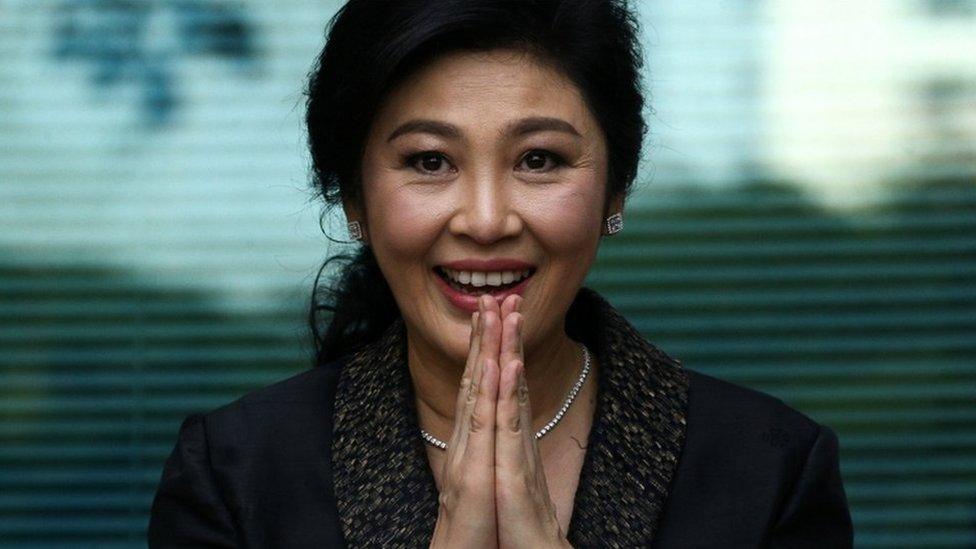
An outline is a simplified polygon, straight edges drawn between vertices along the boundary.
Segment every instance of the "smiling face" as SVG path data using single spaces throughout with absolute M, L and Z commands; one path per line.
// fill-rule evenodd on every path
M 513 292 L 523 295 L 524 342 L 528 352 L 539 342 L 562 333 L 565 314 L 592 264 L 599 243 L 606 201 L 607 154 L 605 136 L 577 88 L 565 76 L 524 53 L 512 50 L 494 50 L 487 52 L 461 52 L 444 55 L 416 71 L 390 94 L 372 124 L 362 161 L 363 208 L 345 204 L 347 217 L 364 222 L 366 237 L 404 317 L 410 340 L 463 365 L 468 349 L 471 311 L 476 310 L 476 295 L 488 292 L 500 300 Z M 619 211 L 620 200 L 610 202 L 610 212 Z

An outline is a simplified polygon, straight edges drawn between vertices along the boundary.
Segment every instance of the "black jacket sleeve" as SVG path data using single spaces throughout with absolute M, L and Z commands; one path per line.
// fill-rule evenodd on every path
M 779 548 L 850 548 L 853 544 L 853 530 L 846 497 L 841 478 L 839 466 L 838 439 L 829 427 L 822 425 L 807 455 L 801 472 L 784 504 L 771 533 L 770 547 Z
M 237 546 L 235 531 L 231 515 L 220 494 L 212 473 L 204 418 L 203 414 L 195 414 L 186 418 L 182 424 L 176 446 L 166 461 L 158 488 L 153 502 L 148 532 L 148 545 L 152 548 L 185 547 L 197 547 L 228 548 Z

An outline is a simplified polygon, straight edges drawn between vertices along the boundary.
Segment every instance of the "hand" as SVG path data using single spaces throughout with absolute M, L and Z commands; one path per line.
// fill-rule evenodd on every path
M 430 547 L 448 547 L 452 548 L 497 547 L 498 542 L 495 511 L 494 478 L 496 401 L 498 393 L 498 361 L 501 333 L 499 310 L 496 301 L 488 296 L 479 300 L 479 311 L 472 314 L 472 328 L 469 343 L 469 351 L 461 381 L 456 404 L 454 429 L 448 445 L 441 475 L 438 516 Z
M 570 547 L 560 529 L 549 494 L 533 429 L 522 360 L 520 296 L 510 296 L 499 306 L 496 300 L 486 296 L 479 299 L 479 311 L 473 313 L 469 351 L 457 398 L 454 430 L 450 439 L 441 476 L 438 517 L 430 547 Z M 500 384 L 504 384 L 505 393 L 500 393 Z M 507 365 L 503 373 L 498 364 Z
M 524 374 L 522 335 L 523 318 L 519 310 L 522 298 L 512 294 L 501 304 L 502 327 L 499 363 L 498 397 L 496 406 L 495 475 L 495 507 L 499 548 L 526 547 L 535 548 L 548 547 L 571 547 L 558 523 L 555 506 L 551 500 L 533 426 L 528 389 Z

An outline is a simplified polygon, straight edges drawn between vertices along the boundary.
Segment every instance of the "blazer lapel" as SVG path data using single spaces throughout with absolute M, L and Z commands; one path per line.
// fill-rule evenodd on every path
M 651 344 L 605 300 L 592 290 L 582 288 L 569 315 L 579 321 L 569 327 L 569 335 L 593 349 L 600 360 L 597 405 L 574 503 L 574 509 L 567 538 L 574 547 L 646 547 L 650 545 L 657 527 L 684 442 L 688 391 L 688 378 L 681 365 Z
M 332 447 L 334 487 L 340 521 L 348 547 L 419 547 L 429 545 L 438 513 L 438 495 L 420 435 L 412 386 L 406 362 L 406 340 L 402 319 L 397 319 L 378 340 L 355 355 L 340 372 L 335 398 Z
M 688 379 L 680 364 L 649 343 L 597 293 L 584 287 L 575 300 L 569 316 L 578 320 L 568 323 L 569 334 L 592 349 L 600 361 L 597 404 L 567 537 L 574 547 L 627 547 L 651 545 L 684 442 Z M 334 487 L 340 521 L 348 546 L 420 547 L 428 545 L 436 522 L 439 498 L 419 431 L 412 383 L 406 363 L 406 337 L 402 319 L 396 320 L 377 341 L 355 354 L 340 373 L 335 400 L 332 447 Z

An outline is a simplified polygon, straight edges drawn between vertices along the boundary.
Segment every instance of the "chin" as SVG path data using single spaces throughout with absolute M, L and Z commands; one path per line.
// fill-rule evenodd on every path
M 420 320 L 422 326 L 417 332 L 425 340 L 430 347 L 430 352 L 439 353 L 463 368 L 468 356 L 471 329 L 470 318 L 455 319 L 445 315 L 433 322 Z
M 469 347 L 471 331 L 470 318 L 467 322 L 459 323 L 454 323 L 457 327 L 451 330 L 451 337 L 445 350 L 447 355 L 462 365 L 466 362 L 469 351 Z

